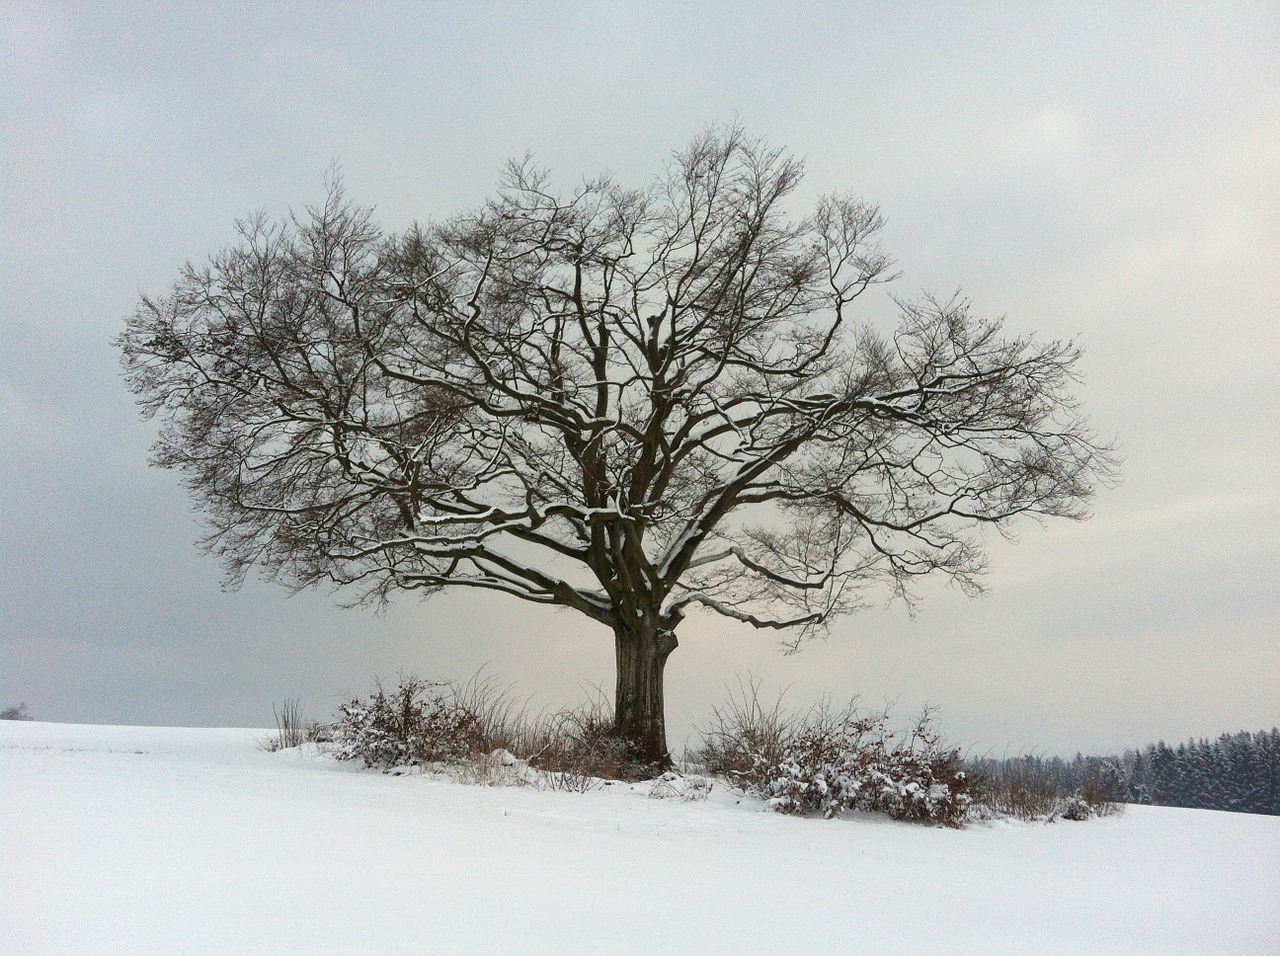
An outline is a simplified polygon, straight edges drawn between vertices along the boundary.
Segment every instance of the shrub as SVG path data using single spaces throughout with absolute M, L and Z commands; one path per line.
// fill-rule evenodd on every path
M 1065 794 L 1046 776 L 1025 769 L 1015 772 L 998 773 L 979 765 L 969 770 L 974 813 L 985 818 L 1011 817 L 1027 821 L 1054 819 L 1060 798 Z
M 27 711 L 26 703 L 21 703 L 17 705 L 9 707 L 0 712 L 0 720 L 29 721 L 34 719 Z
M 752 682 L 743 685 L 740 681 L 738 694 L 731 694 L 725 704 L 713 709 L 710 728 L 703 732 L 703 746 L 699 756 L 706 768 L 742 785 L 746 789 L 763 792 L 770 782 L 769 768 L 779 766 L 795 732 L 794 718 L 782 711 L 781 697 L 768 709 L 760 701 L 758 683 Z
M 696 774 L 684 774 L 674 771 L 667 771 L 654 780 L 648 793 L 651 799 L 676 799 L 688 802 L 706 801 L 712 791 L 713 783 L 709 778 Z
M 416 764 L 457 761 L 483 750 L 483 724 L 460 701 L 457 688 L 450 683 L 431 682 L 409 675 L 401 678 L 396 688 L 389 695 L 379 683 L 375 693 L 367 701 L 353 700 L 339 708 L 339 719 L 333 731 L 333 753 L 340 759 L 361 759 L 367 767 L 378 766 L 385 770 Z
M 330 751 L 340 759 L 362 759 L 366 766 L 390 771 L 412 765 L 448 764 L 459 780 L 478 783 L 536 783 L 550 789 L 584 792 L 597 786 L 601 779 L 645 780 L 656 775 L 653 768 L 637 760 L 629 744 L 616 736 L 612 707 L 599 690 L 583 705 L 530 719 L 507 691 L 492 680 L 478 675 L 464 684 L 425 681 L 414 676 L 403 676 L 391 692 L 381 686 L 366 700 L 353 700 L 339 709 L 339 720 L 332 726 Z
M 965 821 L 971 800 L 957 750 L 945 748 L 928 709 L 921 715 L 910 734 L 900 740 L 887 728 L 888 714 L 862 715 L 853 702 L 839 711 L 823 705 L 799 717 L 782 712 L 780 701 L 769 709 L 760 703 L 756 684 L 741 687 L 741 695 L 716 711 L 711 729 L 704 733 L 703 761 L 710 772 L 722 775 L 746 791 L 765 797 L 776 811 L 795 814 L 819 813 L 828 818 L 853 809 L 884 813 L 896 819 L 960 826 Z
M 630 743 L 616 735 L 613 709 L 604 693 L 597 688 L 585 702 L 576 707 L 555 712 L 536 721 L 529 735 L 528 763 L 543 774 L 546 785 L 553 789 L 564 789 L 582 792 L 592 789 L 601 779 L 624 780 L 648 779 L 655 775 L 655 769 L 638 759 Z
M 1027 821 L 1051 822 L 1060 819 L 1080 821 L 1116 813 L 1121 807 L 1114 794 L 1114 784 L 1105 770 L 1088 775 L 1080 785 L 1074 785 L 1061 759 L 1048 760 L 1035 756 L 1022 756 L 997 760 L 988 758 L 969 761 L 967 765 L 973 799 L 973 813 L 985 818 L 1011 817 Z

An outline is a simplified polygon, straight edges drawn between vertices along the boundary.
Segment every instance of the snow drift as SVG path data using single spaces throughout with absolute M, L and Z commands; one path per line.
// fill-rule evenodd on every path
M 829 821 L 783 817 L 718 786 L 706 801 L 649 799 L 649 784 L 612 784 L 585 794 L 462 785 L 422 774 L 396 776 L 367 772 L 304 748 L 267 754 L 258 745 L 268 731 L 85 726 L 3 721 L 0 734 L 0 952 L 29 954 L 76 953 L 708 953 L 1259 954 L 1280 952 L 1280 818 L 1146 807 L 1086 823 L 978 824 L 961 831 L 902 824 L 871 816 Z

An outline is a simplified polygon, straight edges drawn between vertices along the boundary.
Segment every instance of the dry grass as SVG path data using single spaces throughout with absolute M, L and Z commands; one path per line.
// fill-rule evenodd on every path
M 464 784 L 496 787 L 511 786 L 526 786 L 538 782 L 531 774 L 527 765 L 505 749 L 496 749 L 488 753 L 476 753 L 450 766 L 450 774 L 458 781 Z
M 529 746 L 530 726 L 525 702 L 516 698 L 510 685 L 504 685 L 481 669 L 465 683 L 451 683 L 447 685 L 455 706 L 468 715 L 474 736 L 473 749 L 481 754 L 489 754 L 496 750 L 505 750 L 517 755 L 526 752 Z
M 296 698 L 290 699 L 286 698 L 281 706 L 272 705 L 273 714 L 277 727 L 277 734 L 261 742 L 262 749 L 272 752 L 297 747 L 309 741 L 316 739 L 319 734 L 319 725 L 313 721 L 305 722 L 300 715 L 300 700 Z

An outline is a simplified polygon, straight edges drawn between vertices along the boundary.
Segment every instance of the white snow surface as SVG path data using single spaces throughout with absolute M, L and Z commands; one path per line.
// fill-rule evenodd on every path
M 1088 822 L 975 824 L 962 831 L 896 823 L 869 815 L 830 821 L 784 817 L 718 785 L 706 802 L 648 799 L 648 784 L 615 784 L 586 794 L 464 785 L 429 775 L 385 776 L 304 748 L 268 753 L 258 747 L 268 731 L 92 726 L 0 721 L 0 954 L 694 953 L 1045 954 L 1275 954 L 1280 952 L 1280 818 L 1147 807 Z

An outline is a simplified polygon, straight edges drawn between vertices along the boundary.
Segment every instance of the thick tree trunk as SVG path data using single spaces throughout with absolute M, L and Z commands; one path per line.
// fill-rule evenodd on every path
M 664 668 L 668 657 L 678 644 L 673 630 L 649 626 L 639 626 L 633 629 L 615 629 L 617 676 L 615 700 L 615 719 L 617 735 L 632 744 L 635 761 L 647 769 L 667 769 L 671 763 L 666 740 L 663 681 Z

